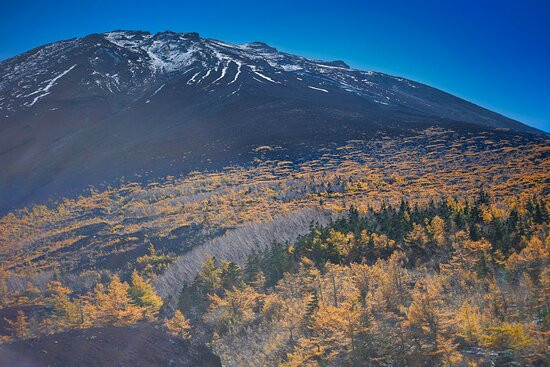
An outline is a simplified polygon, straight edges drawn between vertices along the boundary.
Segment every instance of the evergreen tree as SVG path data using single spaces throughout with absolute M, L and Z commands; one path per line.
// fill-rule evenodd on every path
M 134 304 L 142 308 L 145 316 L 151 318 L 157 314 L 162 304 L 162 300 L 155 292 L 151 284 L 145 280 L 134 270 L 131 277 L 131 286 L 129 289 L 128 293 Z

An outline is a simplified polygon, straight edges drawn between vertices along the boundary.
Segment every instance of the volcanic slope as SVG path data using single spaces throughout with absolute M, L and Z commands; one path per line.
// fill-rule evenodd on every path
M 288 54 L 260 42 L 237 45 L 199 37 L 197 33 L 114 31 L 54 43 L 42 46 L 0 63 L 0 212 L 53 198 L 75 196 L 88 186 L 114 182 L 121 177 L 147 176 L 152 178 L 204 169 L 215 170 L 231 164 L 248 164 L 254 157 L 254 149 L 264 146 L 279 147 L 275 158 L 289 159 L 318 154 L 319 148 L 329 144 L 343 145 L 349 139 L 375 139 L 380 132 L 393 136 L 410 136 L 425 128 L 436 126 L 458 131 L 475 132 L 506 128 L 522 134 L 540 133 L 530 127 L 423 84 L 380 73 L 353 69 L 341 61 L 325 62 Z

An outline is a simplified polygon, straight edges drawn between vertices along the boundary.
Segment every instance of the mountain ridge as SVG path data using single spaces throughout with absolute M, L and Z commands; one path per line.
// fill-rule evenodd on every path
M 309 63 L 319 67 L 343 69 L 368 75 L 379 75 L 407 83 L 414 88 L 421 86 L 431 88 L 430 86 L 401 77 L 373 71 L 362 71 L 351 67 L 341 60 L 327 61 L 311 59 L 279 51 L 265 43 L 258 41 L 242 44 L 232 44 L 209 38 L 201 38 L 199 34 L 195 32 L 178 33 L 171 31 L 160 32 L 153 34 L 146 31 L 137 31 L 117 30 L 109 32 L 91 34 L 87 36 L 50 43 L 33 49 L 12 58 L 0 62 L 3 67 L 21 57 L 42 52 L 45 48 L 68 43 L 68 47 L 74 46 L 80 42 L 96 40 L 105 40 L 121 49 L 130 50 L 139 53 L 145 51 L 148 55 L 152 70 L 167 73 L 180 71 L 191 64 L 188 60 L 197 61 L 191 57 L 182 57 L 181 48 L 171 54 L 170 50 L 164 53 L 165 60 L 157 56 L 164 50 L 155 49 L 155 44 L 159 43 L 161 47 L 168 48 L 176 41 L 195 41 L 204 45 L 218 56 L 224 65 L 222 73 L 227 70 L 232 62 L 239 66 L 239 61 L 225 54 L 219 55 L 220 48 L 231 49 L 229 54 L 236 51 L 248 51 L 247 57 L 264 57 L 268 64 L 287 71 L 307 70 L 303 65 Z M 56 76 L 46 81 L 56 81 L 78 65 L 74 64 Z M 491 111 L 466 100 L 452 96 L 464 102 L 469 103 L 508 120 L 518 122 L 502 115 Z M 345 87 L 349 87 L 348 91 L 359 92 L 347 83 L 341 83 Z M 286 59 L 294 64 L 278 64 L 279 60 Z M 524 129 L 533 132 L 538 130 L 522 124 Z M 188 55 L 195 50 L 193 44 L 186 50 Z M 26 106 L 33 105 L 37 102 L 34 98 L 32 102 L 25 102 Z M 6 90 L 5 81 L 0 84 L 2 91 Z M 9 107 L 3 102 L 0 106 L 9 111 Z M 257 77 L 263 75 L 253 68 Z M 36 94 L 30 93 L 22 97 L 29 97 Z M 439 91 L 451 96 L 449 92 Z M 388 103 L 383 101 L 376 101 L 382 104 Z M 145 44 L 152 41 L 152 45 Z M 148 48 L 142 48 L 144 44 Z M 263 81 L 270 81 L 268 78 Z M 238 78 L 237 74 L 233 75 Z

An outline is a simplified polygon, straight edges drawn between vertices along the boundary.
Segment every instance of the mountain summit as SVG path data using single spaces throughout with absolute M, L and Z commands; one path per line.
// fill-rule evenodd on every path
M 341 61 L 318 61 L 282 52 L 262 42 L 237 45 L 200 37 L 198 33 L 114 31 L 54 43 L 42 46 L 0 63 L 0 211 L 58 194 L 77 192 L 88 185 L 112 181 L 122 176 L 143 173 L 158 176 L 198 169 L 220 168 L 227 164 L 250 161 L 257 146 L 278 146 L 286 157 L 307 154 L 309 148 L 356 139 L 374 138 L 378 134 L 413 134 L 420 129 L 435 126 L 458 130 L 508 129 L 522 133 L 533 133 L 537 130 L 431 87 L 405 79 L 376 72 L 356 70 Z

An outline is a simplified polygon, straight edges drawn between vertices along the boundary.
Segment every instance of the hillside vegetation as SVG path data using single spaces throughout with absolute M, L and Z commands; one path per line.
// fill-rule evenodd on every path
M 424 366 L 429 365 L 544 365 L 549 362 L 547 350 L 550 334 L 550 265 L 548 221 L 548 208 L 536 200 L 519 200 L 499 209 L 500 217 L 490 213 L 496 207 L 482 196 L 472 203 L 446 202 L 421 208 L 411 208 L 405 201 L 397 208 L 386 207 L 360 215 L 354 208 L 350 210 L 348 216 L 329 225 L 315 228 L 289 245 L 274 245 L 269 251 L 251 257 L 244 268 L 223 262 L 217 267 L 212 259 L 189 287 L 184 287 L 180 293 L 179 307 L 211 332 L 213 348 L 225 365 L 343 366 L 388 365 Z
M 120 268 L 128 261 L 145 254 L 150 243 L 163 250 L 181 255 L 196 244 L 249 222 L 262 223 L 308 208 L 337 212 L 353 204 L 362 211 L 369 205 L 378 206 L 385 201 L 396 204 L 403 196 L 412 202 L 425 203 L 430 198 L 453 196 L 469 198 L 481 188 L 498 197 L 520 192 L 541 193 L 548 185 L 548 157 L 550 150 L 547 139 L 495 132 L 465 135 L 442 129 L 430 129 L 413 136 L 398 138 L 380 136 L 370 140 L 350 141 L 346 146 L 328 146 L 312 158 L 304 157 L 297 161 L 272 160 L 270 154 L 282 156 L 285 152 L 277 152 L 278 147 L 257 147 L 256 165 L 241 167 L 230 167 L 218 172 L 194 172 L 180 178 L 171 177 L 144 185 L 122 181 L 120 187 L 104 189 L 91 189 L 89 193 L 74 199 L 66 199 L 48 206 L 39 205 L 9 213 L 0 219 L 0 267 L 16 273 L 29 265 L 41 271 L 61 268 L 66 271 L 80 271 L 91 268 Z
M 209 345 L 225 366 L 348 366 L 431 365 L 482 366 L 514 364 L 541 365 L 549 364 L 550 311 L 549 148 L 547 139 L 502 131 L 463 134 L 434 127 L 408 136 L 378 136 L 369 140 L 353 140 L 342 146 L 331 145 L 293 161 L 285 160 L 285 150 L 277 146 L 256 147 L 254 165 L 228 167 L 216 172 L 197 172 L 145 183 L 122 180 L 117 187 L 94 188 L 81 196 L 14 211 L 0 218 L 0 332 L 5 343 L 21 342 L 77 329 L 104 328 L 117 330 L 132 325 L 147 325 L 185 343 Z

